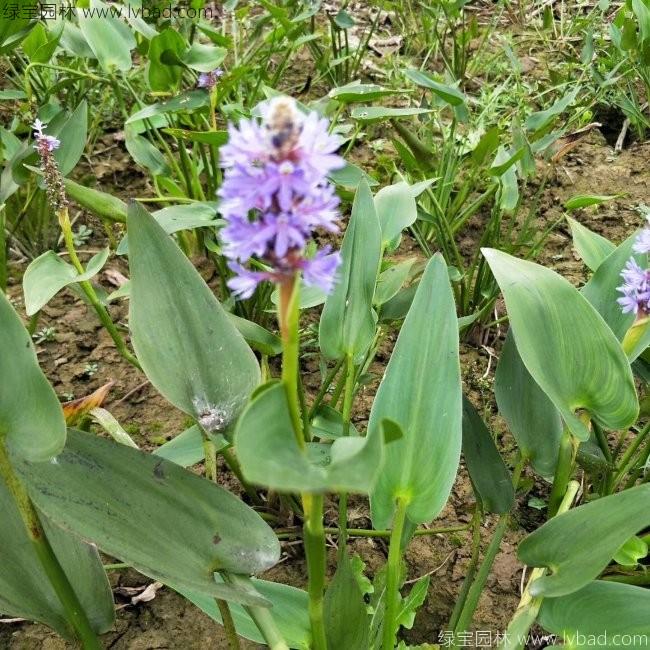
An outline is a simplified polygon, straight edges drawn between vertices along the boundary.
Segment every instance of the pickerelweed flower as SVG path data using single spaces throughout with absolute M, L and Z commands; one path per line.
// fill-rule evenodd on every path
M 223 71 L 219 67 L 213 70 L 206 73 L 201 73 L 198 78 L 197 83 L 197 87 L 206 89 L 212 91 L 216 86 L 219 79 L 224 75 Z
M 262 121 L 242 119 L 238 127 L 229 124 L 229 142 L 221 148 L 221 164 L 225 171 L 223 184 L 218 192 L 221 213 L 227 222 L 221 233 L 225 255 L 235 276 L 228 283 L 232 291 L 241 298 L 250 297 L 259 283 L 267 280 L 281 283 L 292 278 L 300 271 L 306 285 L 319 287 L 328 294 L 332 290 L 341 256 L 326 246 L 309 257 L 306 251 L 316 229 L 338 232 L 339 200 L 327 178 L 330 172 L 343 166 L 346 162 L 336 154 L 341 140 L 328 132 L 328 121 L 314 112 L 304 116 L 291 98 L 274 98 L 261 107 Z M 267 270 L 252 270 L 245 265 L 253 260 Z
M 32 125 L 34 131 L 35 143 L 35 148 L 39 155 L 41 162 L 41 169 L 43 172 L 46 188 L 49 203 L 56 212 L 66 207 L 68 203 L 65 191 L 64 182 L 53 153 L 61 144 L 59 140 L 53 136 L 48 135 L 43 132 L 47 125 L 43 123 L 40 119 L 36 119 Z
M 647 316 L 650 312 L 650 268 L 642 268 L 632 256 L 627 262 L 621 274 L 624 284 L 616 289 L 623 294 L 617 301 L 622 309 L 623 313 L 633 313 L 639 318 Z M 633 246 L 633 250 L 640 255 L 650 252 L 650 227 L 646 227 L 640 233 Z

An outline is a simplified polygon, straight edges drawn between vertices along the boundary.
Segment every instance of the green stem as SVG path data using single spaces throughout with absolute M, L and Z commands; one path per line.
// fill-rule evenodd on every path
M 302 495 L 303 508 L 305 515 L 303 530 L 303 537 L 308 570 L 308 590 L 309 602 L 308 606 L 313 642 L 314 650 L 327 650 L 327 644 L 324 624 L 323 599 L 325 584 L 326 556 L 325 535 L 322 521 L 323 517 L 323 495 L 306 493 Z
M 314 415 L 318 409 L 338 372 L 343 364 L 344 359 L 339 359 L 336 364 L 327 374 L 316 394 L 316 396 L 309 412 L 309 418 L 314 417 Z
M 101 322 L 104 326 L 113 340 L 118 351 L 125 360 L 135 367 L 141 370 L 141 367 L 137 359 L 128 349 L 124 340 L 118 331 L 106 308 L 102 305 L 90 281 L 83 281 L 78 283 L 97 314 Z M 64 208 L 57 213 L 62 230 L 66 246 L 71 262 L 79 274 L 83 274 L 85 270 L 78 257 L 74 245 L 74 239 L 67 209 L 68 208 Z
M 554 479 L 549 499 L 548 510 L 549 516 L 552 517 L 556 515 L 567 489 L 567 486 L 573 470 L 575 454 L 575 449 L 572 434 L 566 425 L 561 440 L 558 455 L 558 460 L 555 472 Z
M 392 530 L 386 529 L 375 530 L 369 529 L 348 528 L 344 531 L 347 537 L 380 538 L 389 538 L 392 534 Z M 417 529 L 413 534 L 415 537 L 442 534 L 448 534 L 465 531 L 470 527 L 466 524 L 454 526 L 425 529 Z M 275 531 L 279 539 L 293 539 L 301 536 L 301 531 L 297 530 L 288 530 Z M 327 535 L 336 536 L 340 536 L 340 529 L 336 527 L 325 527 L 323 532 Z
M 245 610 L 254 622 L 264 639 L 270 650 L 289 650 L 289 647 L 283 638 L 272 616 L 272 609 L 265 607 L 243 605 Z M 250 579 L 239 575 L 227 573 L 223 573 L 222 576 L 225 582 L 245 590 L 251 590 Z
M 355 368 L 352 358 L 349 354 L 346 358 L 346 376 L 344 396 L 342 416 L 343 422 L 343 435 L 348 436 L 350 431 L 351 415 L 354 393 L 356 375 Z M 342 559 L 346 552 L 347 544 L 347 516 L 348 498 L 347 493 L 341 493 L 339 501 L 339 510 L 338 523 L 340 532 L 339 539 L 339 558 Z
M 303 532 L 303 540 L 307 562 L 308 574 L 309 617 L 311 626 L 314 650 L 327 650 L 323 611 L 323 597 L 325 586 L 326 554 L 326 543 L 323 525 L 323 494 L 302 493 L 302 500 L 304 517 Z M 282 362 L 282 381 L 284 385 L 293 429 L 296 441 L 302 453 L 306 453 L 306 443 L 304 435 L 298 388 L 299 346 L 299 275 L 295 276 L 279 284 L 279 322 L 283 345 Z
M 397 615 L 399 600 L 399 595 L 401 567 L 402 538 L 406 516 L 408 501 L 402 497 L 398 496 L 390 541 L 387 567 L 386 590 L 386 605 L 383 629 L 383 650 L 394 650 L 397 631 Z
M 498 646 L 504 650 L 522 650 L 529 630 L 535 621 L 544 597 L 533 597 L 530 592 L 530 586 L 547 572 L 546 566 L 532 571 L 515 613 L 508 626 L 503 644 Z M 569 481 L 566 492 L 557 512 L 558 515 L 568 511 L 572 504 L 580 487 L 578 481 Z
M 470 626 L 481 595 L 488 578 L 503 538 L 512 517 L 509 513 L 501 515 L 476 577 L 467 591 L 464 602 L 460 599 L 462 604 L 455 622 L 450 622 L 450 626 L 456 635 L 466 631 Z M 522 456 L 518 460 L 513 470 L 512 483 L 516 493 L 523 469 L 528 459 Z
M 28 536 L 34 550 L 65 612 L 67 619 L 85 650 L 101 650 L 101 646 L 95 633 L 75 592 L 57 558 L 46 536 L 37 512 L 26 490 L 13 470 L 4 441 L 0 438 L 0 473 L 12 497 L 23 522 Z
M 241 646 L 239 642 L 239 638 L 236 629 L 228 603 L 224 600 L 216 598 L 215 600 L 221 615 L 223 627 L 231 650 L 240 650 Z
M 481 515 L 481 509 L 477 502 L 471 524 L 472 528 L 472 548 L 470 562 L 465 572 L 466 574 L 449 621 L 448 629 L 455 630 L 462 612 L 465 607 L 470 589 L 475 578 L 480 556 L 481 537 L 480 533 Z
M 634 456 L 637 451 L 650 432 L 650 422 L 648 422 L 635 438 L 623 455 L 619 463 L 617 464 L 618 470 L 613 480 L 613 491 L 625 475 L 633 468 L 635 459 Z
M 297 443 L 301 450 L 305 450 L 305 439 L 303 433 L 302 420 L 298 392 L 299 338 L 298 322 L 299 318 L 299 286 L 298 277 L 296 276 L 280 284 L 279 321 L 283 344 L 282 361 L 282 381 L 284 385 L 291 419 Z

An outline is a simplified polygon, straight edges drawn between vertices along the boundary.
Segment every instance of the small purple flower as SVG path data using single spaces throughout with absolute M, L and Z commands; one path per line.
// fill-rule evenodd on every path
M 34 131 L 35 143 L 35 148 L 39 155 L 41 162 L 41 169 L 43 173 L 48 201 L 55 212 L 64 209 L 68 204 L 65 189 L 64 181 L 53 153 L 61 144 L 59 140 L 53 136 L 48 135 L 43 132 L 47 125 L 43 123 L 40 119 L 35 119 L 32 125 Z
M 622 309 L 623 313 L 646 314 L 650 312 L 650 269 L 643 269 L 632 257 L 627 263 L 621 274 L 625 283 L 616 289 L 624 295 L 616 300 Z
M 341 263 L 341 257 L 338 251 L 331 253 L 331 246 L 326 246 L 315 254 L 314 258 L 302 260 L 301 266 L 305 283 L 309 286 L 318 286 L 327 294 L 331 293 L 336 281 L 336 273 Z
M 250 298 L 253 294 L 258 284 L 263 281 L 272 279 L 272 274 L 265 272 L 254 272 L 236 263 L 230 263 L 229 267 L 235 274 L 227 283 L 234 295 L 242 299 Z
M 216 87 L 218 80 L 224 75 L 223 71 L 219 68 L 213 70 L 206 73 L 201 73 L 198 78 L 197 83 L 197 87 L 206 89 L 212 91 Z
M 644 228 L 641 232 L 637 238 L 635 243 L 633 247 L 634 252 L 641 254 L 646 254 L 650 252 L 650 228 Z
M 43 151 L 47 152 L 51 152 L 59 148 L 60 142 L 57 138 L 43 133 L 43 129 L 48 126 L 39 119 L 35 119 L 32 125 L 32 127 L 35 132 L 35 137 L 39 154 Z
M 229 124 L 229 142 L 221 148 L 221 165 L 225 170 L 223 183 L 218 192 L 221 213 L 228 225 L 221 231 L 225 255 L 231 260 L 229 267 L 237 275 L 228 282 L 235 295 L 243 298 L 251 296 L 258 282 L 269 280 L 281 283 L 302 271 L 306 284 L 317 285 L 329 293 L 334 285 L 336 271 L 340 263 L 340 255 L 325 248 L 308 259 L 304 253 L 316 229 L 338 232 L 339 200 L 327 178 L 330 172 L 343 166 L 345 162 L 335 153 L 340 145 L 339 138 L 328 133 L 328 122 L 314 113 L 303 115 L 291 98 L 279 97 L 261 105 L 262 121 L 242 120 L 238 127 Z M 269 268 L 267 272 L 251 271 L 242 265 L 254 258 Z

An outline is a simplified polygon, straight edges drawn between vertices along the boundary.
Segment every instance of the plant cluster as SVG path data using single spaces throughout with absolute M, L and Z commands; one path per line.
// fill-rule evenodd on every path
M 467 647 L 477 609 L 503 540 L 518 523 L 519 504 L 526 500 L 540 509 L 541 524 L 518 544 L 518 557 L 528 568 L 519 603 L 493 646 L 522 650 L 538 628 L 570 648 L 587 648 L 592 637 L 650 646 L 650 510 L 650 367 L 650 224 L 616 243 L 582 225 L 567 213 L 617 199 L 595 193 L 569 199 L 560 217 L 539 226 L 540 198 L 564 156 L 594 128 L 594 112 L 603 101 L 619 102 L 640 138 L 645 133 L 650 45 L 650 3 L 634 0 L 615 8 L 603 0 L 569 21 L 546 2 L 534 24 L 542 39 L 582 43 L 580 75 L 543 88 L 527 81 L 519 68 L 500 83 L 477 88 L 475 76 L 518 60 L 510 44 L 496 41 L 503 19 L 524 22 L 525 4 L 502 1 L 482 24 L 466 0 L 377 2 L 362 21 L 347 1 L 335 10 L 319 2 L 225 2 L 215 17 L 199 12 L 173 17 L 141 10 L 141 3 L 89 0 L 53 22 L 30 14 L 0 17 L 0 48 L 8 81 L 0 96 L 13 107 L 11 123 L 0 130 L 0 461 L 0 613 L 44 623 L 70 642 L 93 650 L 116 621 L 107 572 L 129 567 L 177 592 L 218 622 L 232 650 L 245 638 L 277 650 L 403 650 L 432 583 L 431 574 L 411 580 L 405 558 L 414 538 L 465 532 L 471 541 L 464 579 L 442 630 L 420 648 Z M 187 427 L 157 447 L 142 441 L 104 406 L 110 386 L 62 404 L 40 366 L 35 345 L 56 345 L 57 328 L 38 325 L 44 309 L 65 288 L 74 291 L 98 319 L 124 361 L 188 419 Z M 80 169 L 92 169 L 114 131 L 147 184 L 145 197 L 102 191 Z M 462 382 L 460 347 L 492 334 L 498 357 L 494 379 L 477 382 L 488 399 L 477 404 Z M 580 289 L 540 261 L 547 238 L 565 221 L 588 279 Z M 302 589 L 267 579 L 287 538 L 300 541 L 307 573 Z M 432 526 L 449 502 L 458 475 L 468 478 L 473 497 L 468 524 Z M 414 35 L 371 77 L 369 52 L 392 46 L 377 40 L 387 20 Z M 387 551 L 383 566 L 371 573 L 355 550 L 354 537 L 384 539 Z M 113 254 L 129 277 L 110 295 L 96 280 Z M 22 305 L 14 298 L 9 269 L 21 268 Z M 491 412 L 493 400 L 513 445 L 504 445 Z M 368 528 L 352 526 L 351 501 L 367 513 Z M 374 169 L 358 155 L 373 139 L 377 160 Z M 306 86 L 290 74 L 303 61 L 312 73 Z M 85 255 L 102 224 L 106 247 Z M 198 256 L 215 272 L 209 285 L 195 266 Z M 87 380 L 100 372 L 100 363 L 89 361 L 82 372 Z M 116 316 L 116 305 L 128 302 L 128 325 Z M 318 387 L 311 391 L 309 366 L 318 366 Z M 556 69 L 574 71 L 571 51 Z M 477 51 L 494 63 L 482 72 Z

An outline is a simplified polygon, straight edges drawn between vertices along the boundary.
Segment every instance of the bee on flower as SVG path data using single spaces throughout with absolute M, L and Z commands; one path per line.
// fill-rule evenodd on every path
M 336 152 L 340 146 L 340 139 L 328 132 L 328 121 L 313 111 L 306 115 L 300 112 L 294 100 L 282 96 L 267 102 L 261 109 L 262 120 L 242 120 L 238 126 L 228 125 L 229 141 L 221 150 L 221 164 L 225 171 L 223 184 L 218 192 L 221 213 L 227 224 L 221 233 L 225 254 L 235 275 L 227 284 L 239 298 L 249 298 L 262 280 L 282 283 L 291 279 L 300 271 L 307 286 L 317 286 L 327 293 L 331 292 L 341 260 L 338 252 L 334 252 L 327 246 L 308 256 L 307 251 L 316 231 L 320 229 L 333 233 L 338 232 L 339 200 L 327 177 L 329 173 L 344 166 L 345 162 Z M 247 266 L 254 259 L 269 270 L 252 270 Z

